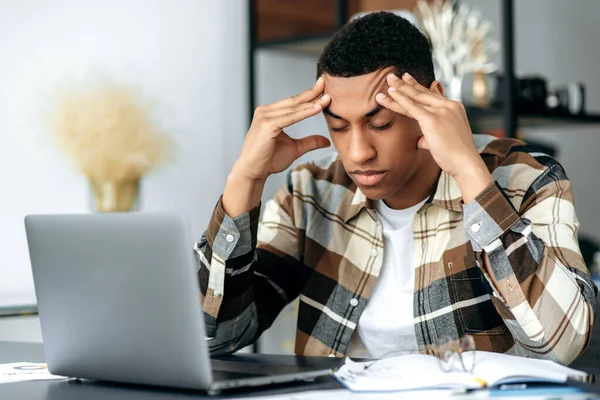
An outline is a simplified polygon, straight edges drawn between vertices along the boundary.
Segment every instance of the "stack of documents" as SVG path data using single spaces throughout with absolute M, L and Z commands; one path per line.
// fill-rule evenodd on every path
M 476 352 L 467 352 L 462 355 L 466 365 L 474 365 L 472 372 L 467 372 L 458 365 L 450 365 L 447 372 L 441 367 L 440 360 L 433 356 L 414 354 L 384 359 L 374 362 L 356 362 L 346 358 L 345 364 L 333 375 L 341 384 L 352 391 L 361 392 L 393 391 L 423 389 L 473 389 L 520 383 L 565 383 L 568 378 L 585 379 L 587 373 L 566 367 L 551 361 L 524 358 L 496 353 L 478 351 Z M 475 356 L 475 363 L 471 361 Z

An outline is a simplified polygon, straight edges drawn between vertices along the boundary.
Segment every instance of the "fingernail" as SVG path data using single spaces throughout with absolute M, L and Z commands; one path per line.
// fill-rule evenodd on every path
M 316 85 L 320 84 L 323 80 L 323 77 L 319 77 L 317 81 L 316 80 Z
M 398 80 L 399 78 L 394 74 L 390 74 L 389 75 L 388 74 L 389 80 L 394 81 Z
M 387 97 L 386 95 L 382 93 L 378 93 L 376 97 L 379 100 L 383 100 Z
M 389 86 L 388 91 L 391 92 L 397 91 L 396 88 L 392 87 L 390 87 Z
M 325 94 L 319 99 L 325 101 L 329 100 L 329 95 L 327 94 Z
M 411 80 L 414 78 L 407 72 L 406 71 L 403 75 L 403 79 L 407 80 Z
M 321 105 L 319 104 L 315 104 L 311 107 L 315 109 L 320 109 L 321 107 Z

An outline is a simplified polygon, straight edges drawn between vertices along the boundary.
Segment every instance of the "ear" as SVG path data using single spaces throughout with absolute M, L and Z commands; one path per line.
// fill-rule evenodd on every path
M 435 93 L 437 93 L 443 96 L 444 96 L 444 88 L 440 82 L 436 80 L 434 80 L 428 89 Z

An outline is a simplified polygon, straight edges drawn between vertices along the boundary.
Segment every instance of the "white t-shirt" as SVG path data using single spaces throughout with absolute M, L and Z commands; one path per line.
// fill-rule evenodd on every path
M 351 340 L 347 355 L 353 357 L 365 357 L 378 358 L 416 351 L 418 349 L 414 326 L 413 302 L 416 264 L 414 260 L 414 247 L 413 222 L 417 211 L 422 207 L 426 200 L 405 210 L 395 210 L 390 208 L 382 201 L 375 201 L 375 207 L 382 224 L 384 240 L 384 254 L 382 269 L 370 299 L 359 320 L 358 325 Z

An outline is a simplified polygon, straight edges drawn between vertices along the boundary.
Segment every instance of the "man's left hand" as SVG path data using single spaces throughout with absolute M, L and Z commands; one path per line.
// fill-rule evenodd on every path
M 455 178 L 458 183 L 462 193 L 464 202 L 467 203 L 494 181 L 480 156 L 474 142 L 464 106 L 459 102 L 449 100 L 439 93 L 424 87 L 406 72 L 400 80 L 393 74 L 386 76 L 389 87 L 387 95 L 381 93 L 376 96 L 377 103 L 391 110 L 417 120 L 423 135 L 416 144 L 419 148 L 429 150 L 433 158 L 442 170 Z

